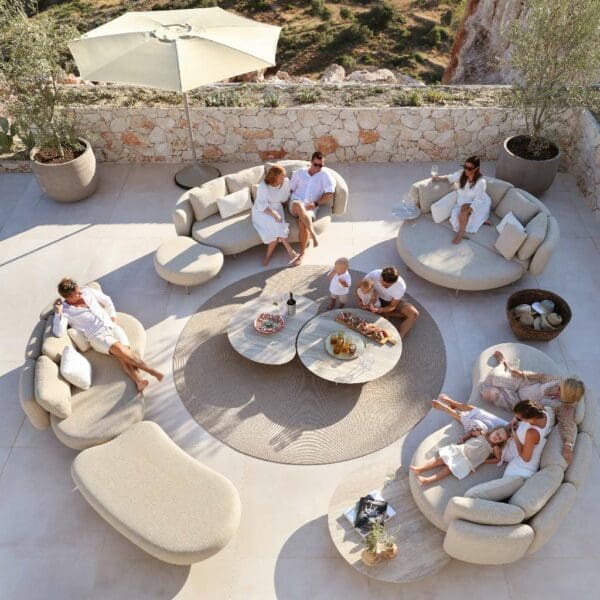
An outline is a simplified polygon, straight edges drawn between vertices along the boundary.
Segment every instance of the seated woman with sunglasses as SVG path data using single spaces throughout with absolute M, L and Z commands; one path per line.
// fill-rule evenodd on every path
M 462 170 L 446 176 L 433 176 L 432 181 L 440 181 L 445 180 L 457 187 L 457 202 L 452 211 L 450 218 L 450 223 L 457 234 L 453 240 L 453 244 L 459 244 L 466 233 L 476 233 L 483 224 L 491 224 L 488 220 L 492 201 L 486 191 L 486 182 L 480 171 L 480 161 L 476 156 L 471 156 L 466 160 Z

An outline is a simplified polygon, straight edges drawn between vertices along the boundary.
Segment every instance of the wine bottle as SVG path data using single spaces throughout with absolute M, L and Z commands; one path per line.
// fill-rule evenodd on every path
M 288 316 L 294 316 L 296 312 L 296 301 L 293 297 L 293 293 L 291 292 L 290 291 L 290 296 L 288 300 L 287 301 L 287 312 Z

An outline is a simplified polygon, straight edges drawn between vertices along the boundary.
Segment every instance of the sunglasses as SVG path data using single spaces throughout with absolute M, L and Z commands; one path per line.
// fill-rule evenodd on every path
M 321 168 L 323 167 L 323 163 L 320 163 L 312 162 L 312 164 L 314 167 Z
M 463 169 L 467 171 L 473 171 L 477 169 L 477 167 L 471 166 L 463 165 Z

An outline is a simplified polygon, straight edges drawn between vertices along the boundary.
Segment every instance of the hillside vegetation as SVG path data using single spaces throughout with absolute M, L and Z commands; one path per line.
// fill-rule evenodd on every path
M 361 68 L 384 67 L 400 71 L 426 82 L 438 82 L 448 61 L 449 52 L 466 0 L 353 0 L 330 2 L 320 0 L 39 0 L 40 9 L 53 11 L 60 19 L 68 20 L 82 32 L 88 31 L 127 11 L 156 10 L 218 6 L 264 22 L 280 25 L 282 29 L 277 56 L 277 68 L 292 74 L 317 78 L 326 66 L 334 62 L 341 64 L 349 71 Z

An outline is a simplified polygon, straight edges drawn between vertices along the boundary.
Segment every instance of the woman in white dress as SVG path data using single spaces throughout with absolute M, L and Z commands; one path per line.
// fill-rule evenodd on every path
M 450 222 L 456 235 L 452 242 L 458 245 L 466 233 L 476 233 L 484 223 L 491 224 L 488 220 L 491 206 L 491 199 L 486 192 L 486 182 L 480 171 L 480 159 L 472 155 L 466 160 L 462 170 L 446 176 L 432 176 L 433 181 L 445 180 L 455 185 L 457 194 L 457 202 L 452 211 L 450 218 Z
M 502 460 L 508 463 L 503 477 L 516 477 L 529 478 L 537 472 L 540 465 L 541 455 L 546 443 L 546 438 L 551 431 L 555 421 L 553 410 L 549 407 L 545 408 L 540 402 L 533 400 L 522 400 L 515 405 L 514 412 L 516 419 L 511 426 L 513 433 L 502 454 Z
M 267 251 L 262 265 L 267 266 L 278 243 L 282 243 L 287 251 L 291 262 L 297 259 L 298 255 L 290 245 L 287 239 L 289 235 L 289 227 L 284 217 L 283 204 L 289 200 L 290 192 L 289 181 L 286 177 L 284 168 L 276 165 L 269 169 L 263 181 L 259 184 L 252 210 L 252 222 L 263 243 L 267 244 Z

